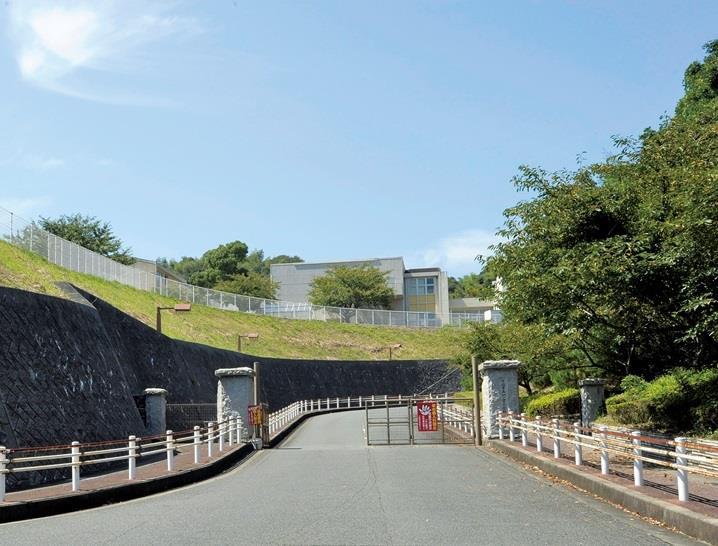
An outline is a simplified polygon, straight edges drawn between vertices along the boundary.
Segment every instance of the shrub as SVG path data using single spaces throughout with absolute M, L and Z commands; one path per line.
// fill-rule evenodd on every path
M 718 368 L 695 371 L 678 368 L 649 382 L 644 381 L 634 376 L 625 377 L 621 384 L 625 391 L 606 400 L 606 406 L 609 417 L 619 424 L 632 425 L 638 428 L 659 430 L 669 432 L 684 432 L 688 431 L 703 432 L 715 430 L 718 426 Z
M 541 415 L 547 416 L 576 414 L 580 412 L 580 391 L 574 387 L 544 394 L 535 395 L 524 400 L 523 411 L 530 417 Z

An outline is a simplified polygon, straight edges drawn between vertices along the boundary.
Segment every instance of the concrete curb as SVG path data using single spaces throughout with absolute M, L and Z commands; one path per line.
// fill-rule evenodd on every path
M 27 519 L 44 517 L 77 511 L 134 499 L 181 487 L 213 477 L 231 468 L 243 460 L 254 450 L 252 444 L 245 444 L 225 456 L 199 468 L 185 470 L 178 473 L 147 480 L 123 484 L 87 492 L 0 506 L 0 524 Z
M 535 455 L 517 446 L 512 445 L 506 441 L 488 440 L 485 445 L 491 449 L 522 463 L 537 467 L 541 470 L 558 478 L 569 482 L 584 490 L 639 514 L 661 522 L 686 534 L 712 544 L 718 544 L 718 519 L 641 493 L 635 489 L 620 485 L 579 470 L 561 459 L 557 460 Z

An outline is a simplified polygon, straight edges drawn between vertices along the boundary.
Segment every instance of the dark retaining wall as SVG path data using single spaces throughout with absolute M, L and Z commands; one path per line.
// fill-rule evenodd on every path
M 0 444 L 8 447 L 62 444 L 75 440 L 83 442 L 122 438 L 130 434 L 144 435 L 144 427 L 132 397 L 147 387 L 162 387 L 169 391 L 169 402 L 183 403 L 214 402 L 216 397 L 215 369 L 261 363 L 262 393 L 273 410 L 299 399 L 355 395 L 420 393 L 429 390 L 437 392 L 459 389 L 459 373 L 451 370 L 445 361 L 314 361 L 258 357 L 168 338 L 92 295 L 66 285 L 62 287 L 74 297 L 68 300 L 0 286 Z

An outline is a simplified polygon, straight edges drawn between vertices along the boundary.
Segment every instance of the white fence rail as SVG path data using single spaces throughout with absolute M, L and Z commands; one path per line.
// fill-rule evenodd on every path
M 180 282 L 130 266 L 122 264 L 43 230 L 35 223 L 23 219 L 0 206 L 0 237 L 14 245 L 39 255 L 52 263 L 73 271 L 94 276 L 183 301 L 210 306 L 224 310 L 253 313 L 289 319 L 331 321 L 343 323 L 389 326 L 434 328 L 444 326 L 463 326 L 471 322 L 484 322 L 484 316 L 480 313 L 456 313 L 440 314 L 424 312 L 396 311 L 373 309 L 360 309 L 320 306 L 246 296 L 209 289 Z M 493 320 L 500 320 L 498 315 Z
M 575 465 L 580 466 L 584 464 L 584 448 L 599 452 L 601 474 L 609 474 L 611 457 L 633 462 L 634 486 L 644 486 L 644 463 L 675 470 L 678 496 L 679 501 L 689 501 L 689 474 L 692 473 L 718 479 L 718 446 L 707 440 L 682 437 L 670 439 L 647 435 L 639 431 L 628 432 L 610 429 L 605 426 L 585 428 L 578 422 L 567 424 L 555 418 L 547 422 L 538 417 L 528 420 L 525 414 L 516 415 L 512 412 L 497 414 L 499 440 L 521 441 L 523 447 L 529 447 L 529 436 L 533 436 L 536 451 L 540 453 L 545 450 L 552 451 L 555 458 L 561 458 L 561 443 L 565 442 L 572 445 Z

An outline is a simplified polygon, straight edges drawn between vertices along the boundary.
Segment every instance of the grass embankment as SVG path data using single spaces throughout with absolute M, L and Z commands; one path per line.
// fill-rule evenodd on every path
M 430 359 L 455 357 L 460 350 L 466 331 L 457 328 L 429 329 L 412 329 L 353 325 L 315 321 L 288 320 L 216 309 L 194 304 L 191 313 L 174 314 L 169 312 L 162 313 L 163 333 L 171 337 L 227 349 L 236 350 L 237 334 L 255 332 L 259 334 L 257 341 L 243 340 L 243 352 L 260 356 L 323 359 L 348 359 L 379 360 L 388 358 L 387 345 L 401 343 L 403 348 L 393 351 L 396 359 Z M 57 281 L 67 281 L 95 295 L 137 319 L 154 327 L 156 305 L 173 305 L 174 300 L 87 275 L 72 272 L 49 263 L 40 257 L 0 241 L 0 285 L 61 297 L 62 293 L 53 283 Z

